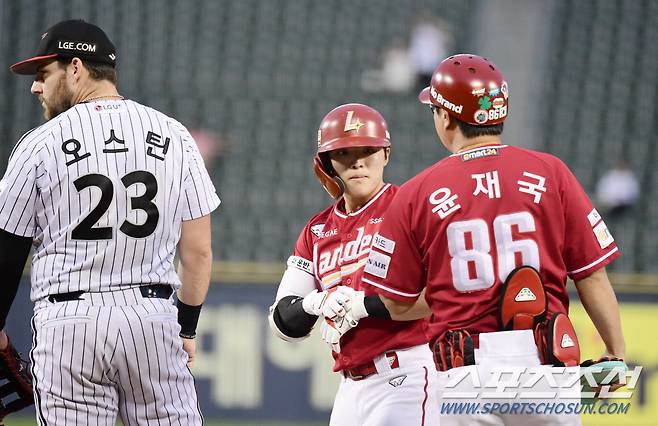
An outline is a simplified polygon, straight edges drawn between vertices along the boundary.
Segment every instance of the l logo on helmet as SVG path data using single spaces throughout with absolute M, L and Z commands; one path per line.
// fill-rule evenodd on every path
M 365 124 L 360 122 L 358 118 L 357 118 L 355 122 L 352 122 L 353 112 L 355 111 L 348 111 L 346 121 L 344 128 L 345 133 L 346 131 L 356 130 L 358 132 L 361 127 L 365 125 Z

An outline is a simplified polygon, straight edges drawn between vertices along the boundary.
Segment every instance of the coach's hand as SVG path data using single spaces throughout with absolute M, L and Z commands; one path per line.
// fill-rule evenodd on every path
M 613 392 L 626 385 L 626 377 L 619 377 L 627 372 L 628 368 L 623 359 L 616 357 L 607 353 L 597 360 L 587 360 L 580 364 L 581 372 L 585 369 L 590 369 L 592 376 L 599 386 L 592 386 L 584 376 L 581 377 L 582 392 L 587 393 L 594 392 L 594 398 L 599 398 L 600 394 L 604 387 L 607 389 L 607 393 Z M 603 383 L 611 373 L 615 374 L 610 382 L 603 384 Z
M 188 367 L 192 367 L 193 362 L 194 362 L 196 350 L 196 341 L 197 340 L 193 339 L 182 338 L 183 346 L 183 348 L 188 355 L 188 360 L 187 365 Z

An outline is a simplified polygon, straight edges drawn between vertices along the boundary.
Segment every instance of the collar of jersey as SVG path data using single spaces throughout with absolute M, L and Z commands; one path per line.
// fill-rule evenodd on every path
M 392 184 L 385 184 L 379 192 L 374 196 L 362 207 L 356 211 L 346 214 L 338 210 L 338 208 L 340 201 L 334 205 L 334 213 L 338 216 L 344 219 L 348 217 L 358 216 L 360 214 L 379 198 Z M 340 200 L 343 201 L 343 199 Z
M 460 152 L 452 154 L 451 157 L 456 156 L 460 156 L 466 153 L 477 151 L 482 149 L 494 147 L 499 148 L 503 148 L 508 146 L 509 145 L 505 145 L 493 143 L 492 144 L 482 145 L 475 148 Z

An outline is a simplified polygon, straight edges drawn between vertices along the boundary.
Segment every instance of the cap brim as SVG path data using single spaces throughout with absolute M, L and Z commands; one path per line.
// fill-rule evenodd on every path
M 10 70 L 16 74 L 27 75 L 32 75 L 37 73 L 38 69 L 43 63 L 58 57 L 58 54 L 49 54 L 51 55 L 38 56 L 27 59 L 14 64 L 10 66 Z
M 428 86 L 419 93 L 418 98 L 421 103 L 426 104 L 431 104 L 430 95 L 430 87 Z

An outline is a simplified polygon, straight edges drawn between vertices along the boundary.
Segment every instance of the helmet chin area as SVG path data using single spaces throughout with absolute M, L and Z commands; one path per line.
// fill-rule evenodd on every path
M 314 170 L 316 177 L 327 192 L 332 198 L 337 199 L 343 195 L 345 188 L 345 184 L 342 179 L 333 173 L 333 170 L 327 170 L 323 161 L 319 155 L 314 156 Z

